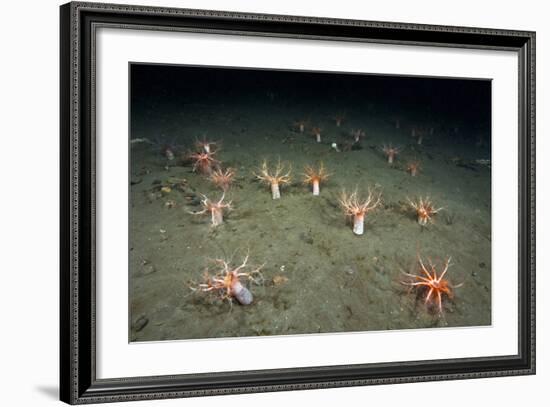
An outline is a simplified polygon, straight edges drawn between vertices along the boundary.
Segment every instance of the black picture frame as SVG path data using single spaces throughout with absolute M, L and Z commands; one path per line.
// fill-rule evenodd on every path
M 61 185 L 60 298 L 60 399 L 67 403 L 76 404 L 304 389 L 517 375 L 535 374 L 535 32 L 521 31 L 289 16 L 236 13 L 229 12 L 73 2 L 60 6 L 60 142 L 61 154 L 60 177 Z M 519 231 L 518 296 L 519 302 L 519 354 L 496 357 L 482 357 L 429 361 L 399 362 L 234 372 L 104 379 L 96 379 L 95 314 L 95 161 L 94 36 L 96 27 L 108 25 L 135 30 L 179 30 L 191 32 L 383 43 L 492 50 L 517 51 L 519 63 L 519 166 L 518 171 Z

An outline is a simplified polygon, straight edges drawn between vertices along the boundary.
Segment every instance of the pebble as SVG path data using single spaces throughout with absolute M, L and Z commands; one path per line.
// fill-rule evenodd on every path
M 148 323 L 149 321 L 146 317 L 142 315 L 133 323 L 133 329 L 137 332 L 141 331 Z
M 165 202 L 164 203 L 164 207 L 170 209 L 175 208 L 176 206 L 176 201 L 172 200 L 174 199 L 170 199 Z
M 175 207 L 176 207 L 176 202 L 173 200 L 167 200 L 164 205 L 166 208 L 171 209 Z
M 352 275 L 356 273 L 356 271 L 355 267 L 348 265 L 344 267 L 345 274 L 346 273 Z

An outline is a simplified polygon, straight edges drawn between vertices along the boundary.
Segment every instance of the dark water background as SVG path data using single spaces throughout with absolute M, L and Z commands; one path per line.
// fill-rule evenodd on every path
M 137 341 L 441 327 L 490 325 L 491 321 L 491 171 L 487 161 L 491 156 L 491 81 L 467 80 L 345 74 L 145 65 L 131 66 L 131 139 L 140 141 L 131 143 L 130 194 L 130 341 Z M 262 265 L 263 283 L 249 286 L 255 301 L 247 306 L 218 301 L 188 288 L 200 281 L 209 259 L 224 258 L 237 266 L 248 251 L 250 265 Z M 223 225 L 212 228 L 209 216 L 192 216 L 201 193 L 216 201 L 222 194 L 205 176 L 194 172 L 186 155 L 195 149 L 194 141 L 204 138 L 222 142 L 216 158 L 237 171 L 236 181 L 225 197 L 234 204 Z M 458 285 L 452 299 L 444 297 L 442 314 L 422 300 L 426 293 L 403 286 L 404 272 L 418 273 L 417 254 L 439 266 L 449 255 L 453 258 L 447 276 L 451 284 Z M 369 187 L 382 191 L 383 205 L 367 216 L 364 236 L 354 235 L 337 202 L 343 188 L 364 195 Z M 278 160 L 292 165 L 293 183 L 281 189 L 281 200 L 272 200 L 269 188 L 255 180 L 253 175 L 264 159 L 273 164 Z M 406 199 L 429 196 L 437 207 L 445 207 L 426 228 L 419 225 Z M 331 175 L 316 198 L 302 182 L 303 166 L 323 163 Z M 301 135 L 292 124 L 301 118 L 322 129 L 322 142 L 318 144 L 308 130 Z M 380 148 L 390 143 L 403 149 L 392 166 L 388 164 Z M 410 160 L 421 160 L 421 173 L 413 178 L 405 170 Z M 367 136 L 358 144 L 351 146 L 350 130 L 362 128 Z M 413 127 L 428 131 L 421 146 L 410 134 Z M 169 144 L 177 157 L 169 161 L 160 152 Z M 346 117 L 338 128 L 333 117 L 342 111 Z M 160 192 L 161 186 L 172 185 L 171 192 Z M 338 152 L 330 146 L 333 142 L 346 151 Z

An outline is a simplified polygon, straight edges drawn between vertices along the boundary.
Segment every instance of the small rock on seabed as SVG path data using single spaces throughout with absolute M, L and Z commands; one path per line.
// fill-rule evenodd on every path
M 139 317 L 132 325 L 133 330 L 137 332 L 141 331 L 148 323 L 150 321 L 143 315 Z

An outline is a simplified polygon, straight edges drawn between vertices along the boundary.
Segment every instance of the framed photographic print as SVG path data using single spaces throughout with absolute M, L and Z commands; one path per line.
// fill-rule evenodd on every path
M 530 374 L 535 370 L 535 33 L 518 31 L 87 3 L 68 3 L 61 8 L 61 399 L 70 404 Z

